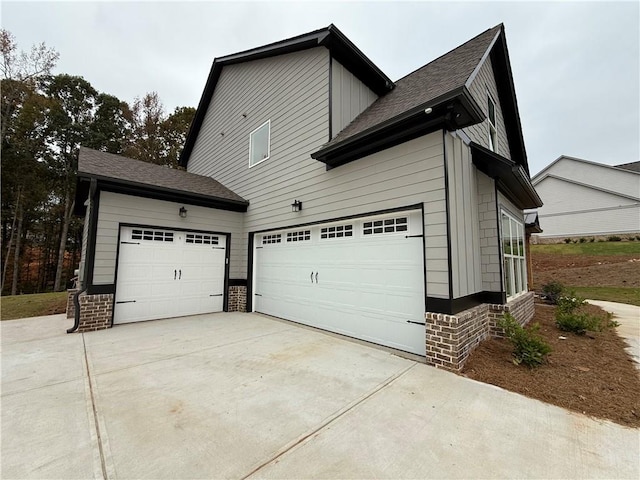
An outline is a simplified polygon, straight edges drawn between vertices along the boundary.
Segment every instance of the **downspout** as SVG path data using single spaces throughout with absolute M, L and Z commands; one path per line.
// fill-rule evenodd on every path
M 89 284 L 87 277 L 88 275 L 88 264 L 87 260 L 88 244 L 85 253 L 85 257 L 84 270 L 79 290 L 74 295 L 73 301 L 74 307 L 74 325 L 70 328 L 66 330 L 66 333 L 73 333 L 79 328 L 80 318 L 80 308 L 79 297 L 88 290 Z M 89 203 L 88 208 L 91 209 L 94 205 L 94 198 L 97 187 L 97 182 L 95 178 L 91 179 L 89 194 Z M 92 216 L 90 210 L 87 218 L 88 226 L 87 231 L 87 235 L 90 235 L 92 224 L 91 225 Z

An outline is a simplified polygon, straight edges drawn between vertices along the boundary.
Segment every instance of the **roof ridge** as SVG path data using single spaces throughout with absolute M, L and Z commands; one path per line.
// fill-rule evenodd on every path
M 437 57 L 426 64 L 419 67 L 395 81 L 397 83 L 404 79 L 425 68 L 437 61 L 449 55 L 465 46 L 470 43 L 476 40 L 483 35 L 489 32 L 503 27 L 503 23 L 501 23 L 480 33 L 474 37 L 461 44 L 445 53 Z

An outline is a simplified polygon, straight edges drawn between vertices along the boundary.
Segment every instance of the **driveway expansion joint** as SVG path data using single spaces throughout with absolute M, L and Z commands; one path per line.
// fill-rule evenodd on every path
M 240 477 L 241 480 L 246 480 L 251 477 L 289 452 L 294 450 L 305 443 L 310 439 L 339 419 L 402 377 L 419 363 L 412 361 L 411 365 L 391 376 L 371 390 L 370 392 L 366 393 L 358 399 L 328 417 L 315 428 L 311 431 L 303 435 L 294 441 L 287 444 L 269 459 L 258 466 L 244 476 Z

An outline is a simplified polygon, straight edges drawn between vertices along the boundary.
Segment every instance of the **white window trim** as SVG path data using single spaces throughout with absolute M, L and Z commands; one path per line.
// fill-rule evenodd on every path
M 270 118 L 251 132 L 250 131 L 249 140 L 250 143 L 249 148 L 249 168 L 252 168 L 262 163 L 270 158 Z M 259 161 L 251 165 L 252 151 L 252 138 L 253 134 L 265 126 L 268 125 L 267 149 L 267 156 Z
M 507 257 L 511 259 L 512 270 L 508 276 L 506 271 L 503 272 L 504 285 L 507 296 L 507 301 L 512 300 L 521 295 L 528 292 L 527 264 L 526 255 L 526 236 L 524 228 L 524 222 L 518 219 L 504 208 L 500 208 L 500 242 L 503 259 L 502 258 L 503 271 L 505 267 Z M 512 222 L 518 226 L 522 234 L 522 255 L 505 252 L 504 245 L 504 227 L 502 221 L 502 214 L 510 219 L 510 224 Z M 522 283 L 522 289 L 517 292 L 516 283 L 516 277 L 519 269 L 520 279 Z M 514 237 L 517 243 L 518 235 L 514 236 L 509 232 L 513 253 L 513 241 Z M 510 279 L 512 295 L 508 294 L 509 289 L 505 282 Z M 520 270 L 516 265 L 517 260 Z
M 491 151 L 497 152 L 497 104 L 487 88 L 487 109 L 488 131 L 488 146 Z M 489 113 L 489 101 L 493 104 L 494 116 L 495 123 L 492 123 Z

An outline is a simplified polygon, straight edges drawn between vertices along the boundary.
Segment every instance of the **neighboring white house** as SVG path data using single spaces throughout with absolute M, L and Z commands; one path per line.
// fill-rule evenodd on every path
M 567 156 L 561 156 L 532 178 L 532 182 L 544 204 L 538 211 L 540 225 L 544 231 L 538 237 L 559 237 L 640 233 L 640 162 L 613 166 L 602 164 Z

